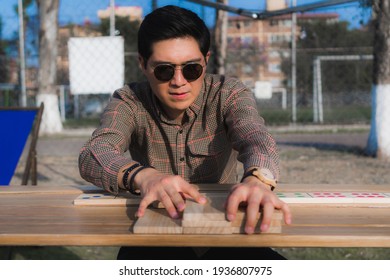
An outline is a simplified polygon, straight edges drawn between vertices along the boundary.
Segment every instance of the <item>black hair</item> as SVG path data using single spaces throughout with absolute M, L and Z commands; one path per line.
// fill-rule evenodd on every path
M 172 39 L 176 38 L 193 37 L 198 43 L 200 50 L 204 57 L 205 57 L 209 50 L 210 46 L 210 32 L 202 19 L 195 13 L 187 9 L 171 5 L 169 5 L 156 9 L 145 17 L 140 26 L 138 33 L 138 52 L 143 57 L 145 65 L 152 54 L 152 45 L 157 42 L 164 40 Z

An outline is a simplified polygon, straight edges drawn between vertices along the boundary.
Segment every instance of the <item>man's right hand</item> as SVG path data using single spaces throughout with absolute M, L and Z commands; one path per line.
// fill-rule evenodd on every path
M 176 175 L 169 175 L 163 174 L 152 168 L 146 168 L 135 175 L 134 182 L 135 186 L 140 189 L 142 197 L 138 210 L 136 214 L 139 218 L 143 216 L 147 207 L 155 201 L 161 201 L 171 218 L 179 218 L 179 213 L 185 210 L 185 198 L 190 197 L 200 204 L 204 204 L 207 201 L 205 197 L 201 195 L 196 187 L 190 184 L 181 177 Z

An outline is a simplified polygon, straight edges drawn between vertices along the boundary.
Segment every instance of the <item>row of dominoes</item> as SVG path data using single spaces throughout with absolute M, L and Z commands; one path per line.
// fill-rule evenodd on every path
M 285 192 L 281 192 L 276 194 L 280 199 L 287 203 L 330 203 L 328 204 L 337 203 L 356 203 L 354 204 L 363 203 L 383 203 L 385 204 L 390 203 L 390 193 L 368 192 Z
M 323 203 L 327 204 L 342 203 L 353 203 L 357 204 L 362 203 L 362 204 L 371 203 L 381 203 L 385 204 L 390 203 L 390 193 L 368 192 L 278 192 L 277 195 L 280 199 L 287 203 L 301 203 L 305 204 L 310 203 Z M 74 200 L 74 205 L 137 205 L 140 201 L 140 197 L 128 196 L 124 197 L 122 196 L 118 197 L 105 193 L 93 193 L 89 194 L 82 194 Z

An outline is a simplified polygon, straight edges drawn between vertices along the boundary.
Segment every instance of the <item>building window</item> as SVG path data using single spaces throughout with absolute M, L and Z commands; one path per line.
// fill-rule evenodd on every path
M 253 37 L 249 36 L 242 36 L 241 38 L 241 42 L 244 46 L 248 46 L 248 45 L 252 44 L 253 40 Z
M 247 75 L 252 74 L 253 70 L 252 66 L 247 64 L 245 65 L 243 65 L 242 68 L 242 72 Z
M 279 73 L 281 72 L 280 65 L 280 64 L 279 64 L 272 63 L 268 64 L 268 71 L 272 73 Z
M 292 21 L 290 20 L 285 20 L 281 21 L 282 26 L 289 27 L 293 26 L 292 25 Z
M 289 42 L 291 41 L 291 37 L 290 34 L 270 34 L 268 39 L 269 43 L 274 43 Z
M 250 28 L 252 25 L 252 21 L 244 21 L 244 27 L 246 28 Z
M 279 51 L 273 50 L 272 52 L 271 50 L 269 56 L 272 58 L 279 58 L 280 56 L 280 55 Z
M 272 87 L 278 87 L 282 86 L 282 81 L 279 79 L 271 79 L 270 81 L 272 85 Z

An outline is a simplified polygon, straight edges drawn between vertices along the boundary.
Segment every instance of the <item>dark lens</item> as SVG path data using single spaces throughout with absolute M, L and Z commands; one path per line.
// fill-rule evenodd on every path
M 189 63 L 191 64 L 187 64 L 182 68 L 182 72 L 184 77 L 187 81 L 192 81 L 196 80 L 201 76 L 203 71 L 203 67 L 201 64 L 195 63 Z
M 165 82 L 170 80 L 173 78 L 175 70 L 174 66 L 170 65 L 158 65 L 154 70 L 154 74 L 157 79 Z

